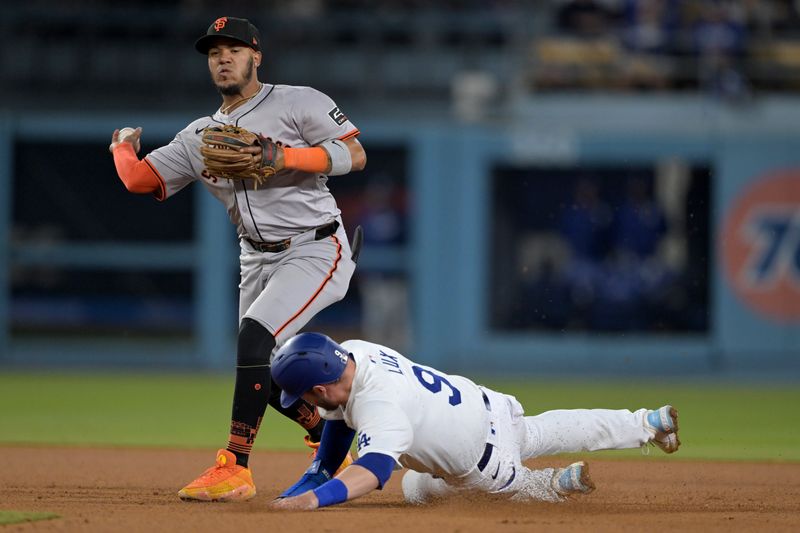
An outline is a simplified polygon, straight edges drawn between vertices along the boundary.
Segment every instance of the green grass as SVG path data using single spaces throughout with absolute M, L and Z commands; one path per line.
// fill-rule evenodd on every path
M 0 510 L 0 525 L 5 525 L 26 522 L 31 522 L 56 518 L 60 516 L 53 513 L 43 512 L 25 512 Z
M 227 376 L 130 374 L 53 375 L 49 374 L 12 373 L 0 375 L 0 444 L 81 445 L 214 448 L 226 444 L 233 379 Z M 697 459 L 777 461 L 800 461 L 800 386 L 751 386 L 727 384 L 665 383 L 642 385 L 621 381 L 565 382 L 519 381 L 486 381 L 492 388 L 517 396 L 529 415 L 552 409 L 577 408 L 653 408 L 670 402 L 679 408 L 682 448 L 675 457 Z M 276 414 L 270 408 L 257 443 L 259 449 L 301 450 L 303 432 L 292 422 Z M 632 458 L 642 456 L 639 450 L 604 452 L 604 457 Z M 656 448 L 652 456 L 664 456 Z
M 233 378 L 213 375 L 101 374 L 75 375 L 13 373 L 0 375 L 0 443 L 27 443 L 53 445 L 88 445 L 215 448 L 227 443 Z M 258 446 L 262 448 L 297 449 L 302 448 L 302 432 L 296 430 L 292 422 L 271 412 L 261 427 L 265 428 L 259 438 Z

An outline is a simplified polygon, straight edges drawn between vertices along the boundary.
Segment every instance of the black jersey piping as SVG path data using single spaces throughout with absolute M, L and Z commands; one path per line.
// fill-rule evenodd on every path
M 253 225 L 258 235 L 259 239 L 263 242 L 265 241 L 261 234 L 256 221 L 253 215 L 249 200 L 249 196 L 248 196 L 246 183 L 244 180 L 240 180 L 242 183 L 243 190 L 245 194 L 245 197 L 249 214 L 253 223 Z
M 242 179 L 242 185 L 248 209 L 253 225 L 258 235 L 260 241 L 264 242 L 264 239 L 260 232 L 258 225 L 254 217 L 249 200 L 249 195 L 248 197 L 246 182 Z M 241 119 L 255 109 L 269 97 L 274 90 L 276 86 L 273 84 L 271 88 L 263 98 L 259 101 L 249 110 L 236 119 L 236 126 L 238 126 Z M 237 202 L 237 208 L 238 206 L 238 200 Z
M 238 126 L 241 119 L 255 109 L 269 97 L 276 87 L 273 83 L 272 87 L 262 99 L 257 103 L 249 110 L 236 119 L 236 126 Z
M 212 125 L 208 124 L 200 128 L 195 128 L 195 129 L 194 133 L 197 135 L 201 134 L 206 128 L 212 127 Z M 215 120 L 212 116 L 208 116 L 209 120 L 218 124 L 225 125 L 223 122 Z

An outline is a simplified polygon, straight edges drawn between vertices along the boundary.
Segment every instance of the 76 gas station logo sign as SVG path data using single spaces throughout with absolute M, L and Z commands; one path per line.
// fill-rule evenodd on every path
M 789 170 L 773 173 L 763 178 L 741 194 L 727 214 L 721 235 L 721 256 L 727 278 L 735 292 L 749 307 L 768 318 L 782 322 L 800 321 L 800 170 Z
M 743 272 L 744 277 L 741 281 L 754 288 L 768 289 L 784 278 L 800 287 L 800 205 L 775 205 L 756 210 L 745 227 L 745 238 L 752 243 L 752 253 Z

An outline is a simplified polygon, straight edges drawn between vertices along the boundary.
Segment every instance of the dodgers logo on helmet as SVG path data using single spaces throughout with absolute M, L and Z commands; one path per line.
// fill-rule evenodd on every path
M 734 202 L 725 219 L 721 237 L 721 256 L 727 280 L 734 291 L 748 306 L 762 316 L 781 322 L 800 322 L 800 169 L 789 169 L 770 173 L 757 180 L 755 184 L 744 190 Z

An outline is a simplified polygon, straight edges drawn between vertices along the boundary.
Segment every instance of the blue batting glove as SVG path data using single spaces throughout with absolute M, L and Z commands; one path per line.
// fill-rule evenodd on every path
M 320 486 L 332 478 L 331 474 L 321 467 L 319 460 L 315 460 L 304 474 L 299 481 L 283 492 L 278 498 L 283 498 L 297 496 L 314 489 Z

